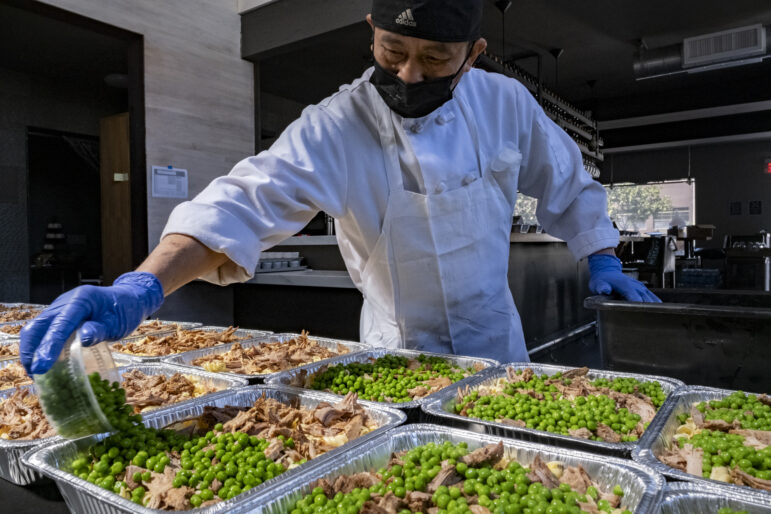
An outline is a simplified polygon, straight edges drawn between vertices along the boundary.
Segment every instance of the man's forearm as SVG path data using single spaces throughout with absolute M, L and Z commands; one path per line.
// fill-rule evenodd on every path
M 163 287 L 164 295 L 167 296 L 189 282 L 219 267 L 228 260 L 227 256 L 223 253 L 214 252 L 192 237 L 179 234 L 170 234 L 161 240 L 159 244 L 136 270 L 154 274 L 160 281 Z
M 608 255 L 615 256 L 615 249 L 613 248 L 607 248 L 598 251 L 593 254 L 594 255 L 601 255 L 603 254 Z

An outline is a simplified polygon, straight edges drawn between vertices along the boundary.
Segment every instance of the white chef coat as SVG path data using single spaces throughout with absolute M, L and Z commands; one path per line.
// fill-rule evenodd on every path
M 359 78 L 320 103 L 306 108 L 299 119 L 289 125 L 270 149 L 239 162 L 227 176 L 217 178 L 194 199 L 176 206 L 161 236 L 173 233 L 190 235 L 214 251 L 225 253 L 231 260 L 202 279 L 223 285 L 251 278 L 261 253 L 301 230 L 318 211 L 323 210 L 335 218 L 338 245 L 354 284 L 362 289 L 361 273 L 381 232 L 389 190 L 371 97 L 367 92 L 372 67 Z M 523 85 L 502 75 L 473 69 L 463 75 L 454 93 L 465 100 L 477 122 L 482 169 L 496 169 L 495 177 L 513 212 L 518 191 L 539 199 L 536 215 L 547 232 L 566 241 L 576 260 L 618 244 L 618 233 L 608 219 L 605 190 L 584 171 L 580 151 L 570 137 L 549 119 Z M 399 152 L 400 159 L 418 158 L 418 166 L 402 166 L 419 172 L 404 175 L 405 188 L 421 194 L 438 194 L 461 187 L 478 166 L 468 129 L 459 112 L 457 99 L 452 99 L 434 112 L 420 119 L 401 119 L 404 131 L 414 152 Z

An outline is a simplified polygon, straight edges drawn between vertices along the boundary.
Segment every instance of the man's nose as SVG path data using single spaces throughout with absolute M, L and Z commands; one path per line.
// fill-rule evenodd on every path
M 420 65 L 414 60 L 410 59 L 402 66 L 400 68 L 397 75 L 402 81 L 408 84 L 420 82 L 425 79 Z

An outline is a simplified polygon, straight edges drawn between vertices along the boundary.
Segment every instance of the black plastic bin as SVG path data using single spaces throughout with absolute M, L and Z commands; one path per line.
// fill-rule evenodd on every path
M 640 303 L 615 300 L 607 296 L 593 296 L 586 299 L 583 306 L 597 311 L 597 328 L 602 366 L 607 369 L 668 376 L 679 379 L 688 384 L 760 392 L 771 392 L 771 294 L 758 292 L 673 289 L 652 290 L 663 300 L 662 304 Z

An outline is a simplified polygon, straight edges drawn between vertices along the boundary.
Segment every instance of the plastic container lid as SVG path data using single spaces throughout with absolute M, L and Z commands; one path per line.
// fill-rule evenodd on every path
M 89 347 L 82 346 L 76 330 L 65 344 L 64 348 L 55 364 L 47 373 L 33 376 L 41 405 L 48 420 L 61 436 L 68 438 L 76 438 L 114 430 L 102 410 L 90 384 L 89 375 L 96 372 L 104 379 L 114 382 L 120 382 L 120 377 L 107 344 L 103 342 Z

